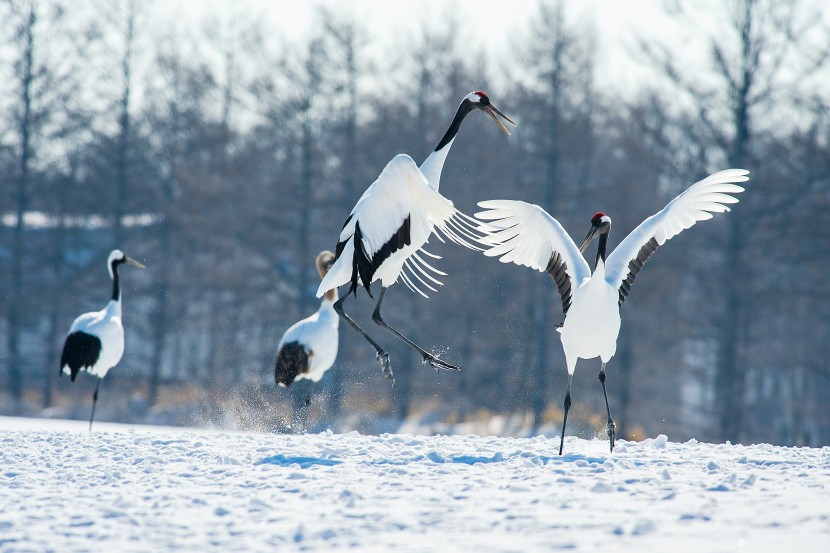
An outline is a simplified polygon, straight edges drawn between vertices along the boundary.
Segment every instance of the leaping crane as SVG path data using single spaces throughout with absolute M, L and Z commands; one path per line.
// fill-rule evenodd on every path
M 464 97 L 448 129 L 435 149 L 419 168 L 409 155 L 399 154 L 388 163 L 378 178 L 364 193 L 347 218 L 339 237 L 335 252 L 336 260 L 316 292 L 318 297 L 331 290 L 350 282 L 349 292 L 333 304 L 334 310 L 374 348 L 384 376 L 395 385 L 388 354 L 343 310 L 342 303 L 362 285 L 372 297 L 370 285 L 380 279 L 381 288 L 372 318 L 374 322 L 391 333 L 421 355 L 424 363 L 436 370 L 459 371 L 458 367 L 429 353 L 386 323 L 381 316 L 381 306 L 387 289 L 401 277 L 410 288 L 420 292 L 420 285 L 434 290 L 430 284 L 441 284 L 430 273 L 444 276 L 420 255 L 432 256 L 422 249 L 436 228 L 451 241 L 472 249 L 481 249 L 474 242 L 480 242 L 482 234 L 477 228 L 478 222 L 455 209 L 453 203 L 439 194 L 440 175 L 448 153 L 465 117 L 474 111 L 481 110 L 492 118 L 506 134 L 511 134 L 498 117 L 516 125 L 494 106 L 484 92 L 476 91 Z M 409 275 L 403 272 L 405 266 L 409 271 Z

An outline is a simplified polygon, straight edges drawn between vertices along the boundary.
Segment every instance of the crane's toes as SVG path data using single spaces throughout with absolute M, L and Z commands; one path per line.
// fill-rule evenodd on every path
M 612 453 L 614 448 L 615 442 L 615 424 L 612 419 L 608 421 L 607 431 L 610 443 L 610 450 Z
M 388 353 L 384 351 L 377 351 L 377 360 L 381 367 L 384 378 L 390 381 L 393 387 L 395 383 L 395 379 L 391 368 L 391 364 Z
M 437 374 L 441 370 L 460 372 L 461 368 L 433 356 L 429 355 L 424 357 L 424 363 L 430 365 Z

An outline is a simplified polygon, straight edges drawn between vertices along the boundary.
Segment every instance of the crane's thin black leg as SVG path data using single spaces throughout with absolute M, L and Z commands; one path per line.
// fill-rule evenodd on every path
M 460 371 L 460 368 L 442 360 L 435 356 L 427 352 L 384 321 L 380 312 L 381 306 L 387 287 L 382 287 L 375 309 L 372 316 L 373 321 L 397 337 L 410 347 L 422 355 L 424 363 L 428 363 L 437 373 L 439 369 L 451 371 Z
M 615 425 L 611 417 L 608 401 L 605 383 L 606 378 L 605 369 L 605 363 L 603 362 L 601 366 L 601 369 L 598 377 L 602 385 L 604 394 L 608 418 L 607 431 L 610 443 L 610 451 L 613 452 L 615 441 Z
M 99 377 L 97 381 L 95 390 L 93 394 L 93 399 L 90 419 L 89 430 L 91 432 L 94 416 L 96 404 L 98 399 L 99 388 L 101 380 Z
M 346 321 L 350 326 L 362 335 L 364 339 L 372 345 L 376 351 L 378 363 L 380 364 L 383 374 L 386 379 L 391 381 L 393 387 L 395 382 L 388 354 L 370 337 L 364 331 L 343 309 L 342 304 L 348 296 L 348 293 L 334 303 L 333 307 L 340 317 Z
M 560 442 L 559 455 L 561 456 L 563 453 L 563 448 L 565 431 L 567 420 L 569 410 L 571 406 L 571 397 L 570 395 L 572 379 L 573 375 L 569 373 L 568 386 L 564 402 L 564 415 Z

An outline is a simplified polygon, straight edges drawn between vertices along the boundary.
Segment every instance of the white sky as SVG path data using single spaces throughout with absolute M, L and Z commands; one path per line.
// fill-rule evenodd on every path
M 233 3 L 229 0 L 176 0 L 156 6 L 170 18 L 187 13 L 195 19 L 226 10 L 234 3 L 233 11 L 238 12 L 240 4 L 261 15 L 275 34 L 293 41 L 302 39 L 312 27 L 315 8 L 321 5 L 331 9 L 348 10 L 355 13 L 377 39 L 376 44 L 393 45 L 396 39 L 430 18 L 440 18 L 452 9 L 464 19 L 466 26 L 465 33 L 475 44 L 475 52 L 481 47 L 500 61 L 509 60 L 512 35 L 523 32 L 538 6 L 536 0 L 418 0 L 412 3 L 389 0 L 241 0 Z M 633 61 L 631 54 L 637 36 L 663 41 L 678 38 L 671 19 L 666 18 L 661 0 L 582 0 L 566 2 L 566 17 L 595 26 L 598 42 L 597 82 L 601 86 L 611 83 L 633 85 L 648 74 Z

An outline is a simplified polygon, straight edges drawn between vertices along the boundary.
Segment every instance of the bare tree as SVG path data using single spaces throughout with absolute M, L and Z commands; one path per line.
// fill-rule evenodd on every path
M 33 205 L 41 208 L 48 207 L 48 195 L 37 199 L 33 193 L 35 181 L 43 181 L 43 174 L 63 155 L 77 128 L 71 118 L 72 103 L 75 96 L 77 81 L 72 74 L 73 68 L 70 63 L 77 37 L 69 37 L 66 28 L 66 14 L 59 3 L 41 5 L 31 1 L 23 4 L 0 5 L 8 18 L 6 22 L 11 32 L 11 46 L 15 56 L 12 74 L 14 100 L 8 120 L 14 126 L 0 131 L 13 135 L 16 169 L 10 181 L 15 183 L 15 222 L 11 252 L 10 289 L 7 315 L 8 335 L 8 379 L 9 392 L 16 401 L 20 400 L 23 390 L 23 356 L 21 350 L 20 337 L 24 327 L 32 322 L 24 319 L 23 312 L 27 296 L 26 274 L 45 261 L 39 252 L 28 252 L 26 218 Z M 63 50 L 67 57 L 59 59 L 53 56 L 56 50 Z
M 754 0 L 741 0 L 718 5 L 727 12 L 724 26 L 706 39 L 711 54 L 710 63 L 712 80 L 702 80 L 682 70 L 674 56 L 667 50 L 643 43 L 643 50 L 654 64 L 682 92 L 707 132 L 701 138 L 710 145 L 702 149 L 706 161 L 753 169 L 760 163 L 757 153 L 763 136 L 775 130 L 764 122 L 776 120 L 776 112 L 798 95 L 800 83 L 811 82 L 819 68 L 825 64 L 827 50 L 805 53 L 805 38 L 820 19 L 796 1 L 783 3 Z M 742 434 L 747 370 L 742 369 L 741 356 L 751 318 L 751 300 L 747 293 L 751 289 L 754 273 L 747 268 L 747 229 L 758 225 L 758 219 L 743 205 L 729 218 L 727 238 L 722 243 L 723 274 L 731 276 L 720 280 L 724 309 L 719 325 L 716 387 L 719 434 L 724 439 L 738 441 Z M 681 9 L 678 3 L 676 14 L 691 28 L 701 28 L 693 22 L 697 12 Z

